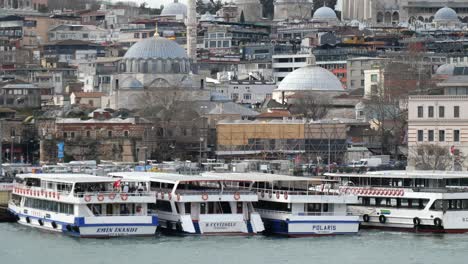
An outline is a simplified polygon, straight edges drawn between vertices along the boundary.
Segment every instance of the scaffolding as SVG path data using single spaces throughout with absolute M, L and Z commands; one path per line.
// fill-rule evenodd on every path
M 263 122 L 259 121 L 232 121 L 220 122 L 217 126 L 217 148 L 216 155 L 224 157 L 243 158 L 278 159 L 293 158 L 301 162 L 341 162 L 347 149 L 347 135 L 348 125 L 341 122 L 332 120 L 328 121 L 310 122 L 306 122 L 301 120 L 282 120 L 278 121 Z

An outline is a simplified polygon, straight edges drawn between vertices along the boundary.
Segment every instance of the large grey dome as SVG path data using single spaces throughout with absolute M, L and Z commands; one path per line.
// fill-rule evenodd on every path
M 313 17 L 314 20 L 336 20 L 338 19 L 334 10 L 328 7 L 324 6 L 324 7 L 319 8 L 314 12 Z
M 443 7 L 436 12 L 434 16 L 434 22 L 458 22 L 459 20 L 457 13 L 451 8 L 447 7 Z
M 315 65 L 309 65 L 304 67 L 297 69 L 286 76 L 281 82 L 278 87 L 277 91 L 325 91 L 323 92 L 332 91 L 345 91 L 341 83 L 335 75 L 329 71 L 325 69 Z
M 166 7 L 165 5 L 162 11 L 161 10 L 161 15 L 183 15 L 185 18 L 187 15 L 187 7 L 185 4 L 177 2 L 179 1 L 177 0 L 173 1 L 175 2 L 168 4 Z
M 453 75 L 455 67 L 455 64 L 444 64 L 437 68 L 436 73 L 438 75 Z
M 124 56 L 124 58 L 148 59 L 152 58 L 173 59 L 179 58 L 180 59 L 188 58 L 184 48 L 175 42 L 162 37 L 153 37 L 142 40 L 136 43 L 128 50 Z

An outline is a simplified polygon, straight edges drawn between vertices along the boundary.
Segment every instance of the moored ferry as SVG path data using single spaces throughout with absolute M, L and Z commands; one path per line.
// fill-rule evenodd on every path
M 340 180 L 342 184 L 342 192 L 357 195 L 360 204 L 348 206 L 350 212 L 360 217 L 362 227 L 400 230 L 405 231 L 437 232 L 444 233 L 461 233 L 468 232 L 468 174 L 464 172 L 430 171 L 381 171 L 377 172 L 369 172 L 365 174 L 325 174 L 329 177 Z
M 214 176 L 219 175 L 224 178 L 235 180 L 253 181 L 254 183 L 252 188 L 257 194 L 259 201 L 254 204 L 255 210 L 261 215 L 267 233 L 292 237 L 333 235 L 344 234 L 356 234 L 359 229 L 359 221 L 358 217 L 347 213 L 347 205 L 357 203 L 357 197 L 345 194 L 340 192 L 336 181 L 325 180 L 317 178 L 299 177 L 259 173 L 227 173 L 213 174 L 211 173 L 206 175 Z
M 118 181 L 110 178 L 83 174 L 19 174 L 13 188 L 12 196 L 8 206 L 10 212 L 16 216 L 20 224 L 51 231 L 59 232 L 76 237 L 94 237 L 99 238 L 121 236 L 150 236 L 155 234 L 158 223 L 157 215 L 148 214 L 148 203 L 154 203 L 154 193 L 150 192 L 144 182 L 124 180 Z
M 109 174 L 110 176 L 125 179 L 147 181 L 152 191 L 156 193 L 157 203 L 148 206 L 158 215 L 160 222 L 160 228 L 164 231 L 175 232 L 183 234 L 218 235 L 253 235 L 264 231 L 264 226 L 260 216 L 253 207 L 252 203 L 258 201 L 257 195 L 254 191 L 239 186 L 252 186 L 252 181 L 232 180 L 227 180 L 214 177 L 191 176 L 176 174 L 140 172 L 119 172 Z

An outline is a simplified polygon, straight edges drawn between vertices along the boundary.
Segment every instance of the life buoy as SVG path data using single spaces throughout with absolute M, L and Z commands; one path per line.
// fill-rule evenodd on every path
M 439 218 L 435 218 L 434 221 L 434 225 L 437 227 L 442 227 L 442 220 Z
M 164 199 L 165 195 L 164 192 L 161 192 L 161 199 Z
M 284 194 L 284 199 L 288 199 L 288 193 L 286 191 Z
M 204 201 L 208 200 L 209 197 L 207 193 L 203 193 L 205 194 L 202 194 L 202 198 Z
M 128 198 L 128 194 L 122 193 L 124 194 L 120 194 L 120 196 L 121 200 L 126 201 Z
M 404 191 L 402 190 L 399 191 L 399 196 L 403 196 L 404 195 Z
M 104 199 L 104 195 L 103 194 L 99 194 L 97 197 L 98 202 L 99 201 L 103 201 Z
M 90 195 L 86 195 L 84 198 L 84 199 L 86 202 L 90 202 L 91 200 L 91 196 Z
M 172 200 L 172 195 L 169 191 L 168 193 L 168 199 L 171 200 Z
M 60 200 L 60 193 L 57 193 L 57 199 Z
M 363 221 L 365 222 L 369 222 L 370 218 L 368 214 L 364 214 L 363 217 Z
M 261 197 L 264 198 L 265 196 L 265 192 L 263 191 L 261 191 Z
M 383 224 L 386 223 L 386 219 L 385 215 L 380 215 L 379 218 L 379 222 Z
M 55 195 L 56 197 L 55 192 L 52 193 L 52 198 L 56 199 L 55 198 Z
M 280 195 L 280 193 L 278 192 L 276 192 L 276 198 L 279 199 Z
M 177 197 L 177 201 L 180 201 L 180 194 L 178 193 L 176 195 Z
M 272 193 L 270 192 L 268 192 L 270 200 L 272 197 Z
M 240 198 L 240 194 L 241 193 L 237 192 L 234 194 L 234 198 L 235 200 L 239 200 Z
M 421 222 L 420 218 L 416 217 L 413 218 L 413 223 L 415 227 L 416 227 L 420 226 Z
M 116 195 L 115 193 L 110 193 L 108 196 L 110 200 L 114 200 Z

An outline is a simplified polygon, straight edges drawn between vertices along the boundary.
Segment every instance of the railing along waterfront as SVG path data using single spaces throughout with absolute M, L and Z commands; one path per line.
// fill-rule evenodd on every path
M 257 209 L 255 210 L 259 213 L 268 214 L 281 214 L 288 215 L 307 216 L 345 216 L 352 215 L 352 214 L 348 212 L 344 213 L 332 212 L 307 212 L 293 213 L 290 211 L 281 211 L 265 209 Z

